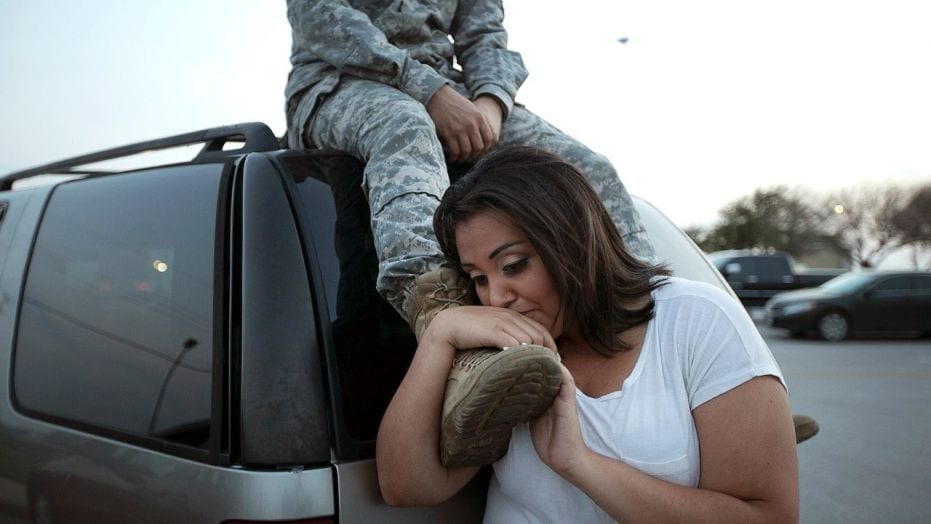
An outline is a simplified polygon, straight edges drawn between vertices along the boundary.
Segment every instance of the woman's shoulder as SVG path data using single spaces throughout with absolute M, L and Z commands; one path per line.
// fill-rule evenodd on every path
M 659 301 L 665 301 L 688 297 L 692 297 L 706 300 L 714 302 L 724 301 L 729 304 L 737 302 L 737 299 L 732 296 L 722 289 L 714 285 L 708 283 L 671 276 L 660 277 L 657 282 L 660 285 L 654 289 L 653 296 L 654 300 Z
M 712 284 L 675 277 L 665 277 L 658 287 L 654 289 L 653 296 L 657 317 L 665 317 L 670 314 L 684 321 L 688 319 L 705 322 L 717 318 L 729 318 L 731 322 L 742 323 L 747 315 L 746 311 L 737 298 L 724 290 Z

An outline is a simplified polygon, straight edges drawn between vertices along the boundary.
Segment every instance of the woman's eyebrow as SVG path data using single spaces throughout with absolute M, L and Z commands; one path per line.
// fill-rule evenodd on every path
M 488 260 L 492 260 L 502 251 L 512 246 L 523 243 L 521 239 L 503 244 L 495 249 L 488 255 Z

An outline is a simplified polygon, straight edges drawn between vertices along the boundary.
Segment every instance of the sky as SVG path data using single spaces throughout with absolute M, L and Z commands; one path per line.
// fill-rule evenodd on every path
M 759 188 L 786 185 L 820 193 L 865 184 L 913 184 L 931 182 L 931 3 L 923 0 L 783 0 L 775 3 L 750 0 L 663 1 L 589 0 L 504 0 L 511 48 L 521 53 L 530 73 L 516 100 L 610 159 L 631 192 L 651 201 L 681 227 L 712 224 L 722 206 Z M 0 0 L 0 174 L 105 148 L 242 121 L 263 121 L 277 134 L 284 132 L 283 89 L 289 69 L 290 34 L 283 0 L 81 0 Z

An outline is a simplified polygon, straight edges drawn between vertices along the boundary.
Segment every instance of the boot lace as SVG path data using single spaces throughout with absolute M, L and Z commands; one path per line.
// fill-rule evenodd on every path
M 450 286 L 444 283 L 437 283 L 434 290 L 428 294 L 428 298 L 441 305 L 440 310 L 445 309 L 454 305 L 464 305 L 469 290 L 460 286 Z

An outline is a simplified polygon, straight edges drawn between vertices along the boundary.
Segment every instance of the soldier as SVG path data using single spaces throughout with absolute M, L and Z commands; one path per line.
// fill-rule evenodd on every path
M 471 160 L 499 145 L 535 145 L 554 153 L 580 167 L 591 180 L 632 250 L 646 260 L 654 256 L 625 189 L 609 162 L 513 101 L 517 91 L 527 74 L 519 54 L 507 49 L 501 1 L 383 1 L 289 0 L 288 13 L 293 32 L 292 69 L 286 89 L 290 148 L 333 148 L 350 153 L 366 163 L 364 188 L 369 199 L 380 260 L 379 290 L 402 314 L 407 312 L 406 300 L 413 278 L 439 266 L 442 260 L 429 225 L 434 210 L 448 183 L 444 145 L 451 161 Z M 454 68 L 454 56 L 462 70 Z

